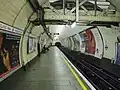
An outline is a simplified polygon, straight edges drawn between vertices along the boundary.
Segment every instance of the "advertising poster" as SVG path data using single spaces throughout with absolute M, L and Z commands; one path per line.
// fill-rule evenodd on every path
M 82 53 L 85 53 L 94 55 L 95 57 L 102 58 L 103 52 L 103 44 L 102 37 L 99 32 L 97 28 L 94 28 L 86 30 L 83 32 L 79 33 L 80 39 L 80 49 Z
M 92 30 L 86 30 L 86 33 L 84 33 L 86 44 L 86 51 L 84 51 L 91 54 L 95 54 L 96 45 L 95 40 L 95 39 L 92 32 L 90 31 Z
M 19 55 L 19 50 L 20 36 L 9 34 L 0 32 L 0 78 L 1 78 L 11 71 L 19 67 L 20 66 Z
M 74 37 L 73 35 L 73 40 L 75 41 L 76 49 L 76 51 L 80 51 L 79 46 L 80 48 L 80 40 L 78 35 L 77 33 Z
M 74 43 L 74 49 L 72 50 L 76 51 L 77 49 L 77 45 L 76 40 L 74 36 L 72 36 L 72 39 Z
M 29 40 L 29 53 L 33 51 L 34 43 L 33 42 L 33 38 L 30 37 Z
M 70 38 L 68 38 L 68 44 L 69 42 L 68 46 L 70 50 L 72 47 L 72 43 Z
M 37 47 L 37 43 L 35 38 L 34 40 L 34 51 L 35 51 Z
M 69 37 L 69 38 L 71 42 L 71 50 L 74 50 L 74 42 L 72 38 L 73 37 Z
M 117 52 L 116 55 L 117 53 L 116 58 L 116 64 L 120 65 L 120 43 L 117 43 L 116 47 L 117 51 L 116 49 Z
M 79 33 L 81 41 L 81 46 L 80 44 L 82 51 L 82 53 L 84 49 L 84 52 L 91 54 L 95 54 L 96 44 L 94 36 L 91 30 L 87 30 L 81 33 Z
M 85 51 L 86 45 L 84 35 L 81 33 L 79 33 L 80 39 L 80 50 L 83 54 Z
M 32 37 L 29 37 L 27 44 L 27 52 L 28 54 L 31 53 L 36 50 L 36 44 L 37 46 L 36 41 L 36 39 Z

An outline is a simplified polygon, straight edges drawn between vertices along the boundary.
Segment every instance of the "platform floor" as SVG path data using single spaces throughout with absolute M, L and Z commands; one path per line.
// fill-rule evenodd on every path
M 46 53 L 41 55 L 41 57 L 36 57 L 28 66 L 28 68 L 26 72 L 22 69 L 19 70 L 11 76 L 7 78 L 7 79 L 0 83 L 0 90 L 82 90 L 80 86 L 75 78 L 64 61 L 62 56 L 61 56 L 60 52 L 57 47 L 53 47 Z

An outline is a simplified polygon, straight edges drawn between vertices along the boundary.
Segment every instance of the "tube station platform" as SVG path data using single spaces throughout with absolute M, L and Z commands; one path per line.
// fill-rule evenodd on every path
M 81 79 L 80 78 L 76 72 L 73 68 L 64 57 L 62 54 L 62 52 L 56 47 L 51 47 L 49 51 L 43 54 L 42 53 L 40 57 L 36 57 L 28 64 L 27 69 L 25 72 L 22 68 L 20 69 L 12 75 L 2 82 L 0 84 L 0 90 L 90 90 L 90 89 L 85 82 Z

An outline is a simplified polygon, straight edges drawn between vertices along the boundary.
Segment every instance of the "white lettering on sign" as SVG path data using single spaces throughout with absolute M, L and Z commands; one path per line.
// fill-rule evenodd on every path
M 21 30 L 10 26 L 0 22 L 0 29 L 6 30 L 7 31 L 16 33 L 21 34 L 24 32 Z
M 2 29 L 8 31 L 12 31 L 12 27 L 2 23 L 0 23 L 0 29 Z

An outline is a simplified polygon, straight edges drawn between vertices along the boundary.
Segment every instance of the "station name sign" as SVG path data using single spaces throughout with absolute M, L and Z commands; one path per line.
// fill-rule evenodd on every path
M 22 34 L 23 32 L 24 31 L 17 28 L 11 26 L 3 23 L 1 21 L 0 23 L 0 29 L 10 32 L 17 33 L 18 34 Z

